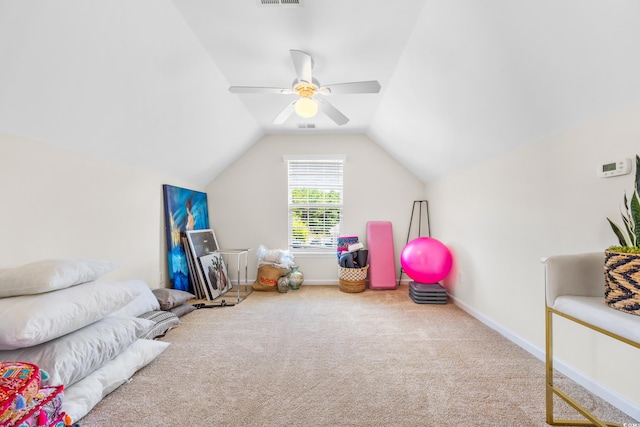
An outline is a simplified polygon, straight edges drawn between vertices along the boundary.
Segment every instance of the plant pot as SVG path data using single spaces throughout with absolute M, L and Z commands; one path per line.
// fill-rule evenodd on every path
M 640 254 L 633 254 L 608 251 L 605 251 L 605 302 L 612 308 L 628 313 L 636 315 L 640 315 Z

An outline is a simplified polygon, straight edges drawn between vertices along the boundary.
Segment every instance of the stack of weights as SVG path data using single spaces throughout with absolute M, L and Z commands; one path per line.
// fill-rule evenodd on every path
M 447 296 L 446 289 L 438 283 L 432 284 L 427 284 L 411 281 L 409 284 L 409 295 L 414 302 L 420 304 L 447 304 Z

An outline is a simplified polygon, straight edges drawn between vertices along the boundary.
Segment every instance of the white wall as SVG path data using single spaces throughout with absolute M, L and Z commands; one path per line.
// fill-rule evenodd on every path
M 603 117 L 494 158 L 452 176 L 425 185 L 363 135 L 319 135 L 315 136 L 269 135 L 258 142 L 205 189 L 183 182 L 10 134 L 0 132 L 0 235 L 4 241 L 0 251 L 0 269 L 46 258 L 71 256 L 113 260 L 122 266 L 108 277 L 115 279 L 141 278 L 154 288 L 159 285 L 161 271 L 166 276 L 166 258 L 162 193 L 162 184 L 166 183 L 208 192 L 211 223 L 222 247 L 287 247 L 286 168 L 282 154 L 346 153 L 345 180 L 344 234 L 358 234 L 366 244 L 365 222 L 372 220 L 392 220 L 397 260 L 405 241 L 413 199 L 429 198 L 432 234 L 452 248 L 457 265 L 445 284 L 462 304 L 541 351 L 544 347 L 544 282 L 541 258 L 548 255 L 602 250 L 616 241 L 605 220 L 607 216 L 617 219 L 623 191 L 632 188 L 633 175 L 606 179 L 595 178 L 596 165 L 640 153 L 640 107 Z M 559 321 L 556 330 L 556 355 L 578 373 L 583 373 L 640 408 L 640 394 L 634 372 L 619 367 L 635 363 L 638 352 Z M 336 283 L 335 258 L 296 258 L 309 283 Z M 249 278 L 255 279 L 255 256 L 250 256 Z
M 600 118 L 476 165 L 462 172 L 428 184 L 425 190 L 430 203 L 434 236 L 448 245 L 454 253 L 456 265 L 446 284 L 460 302 L 506 331 L 539 349 L 544 350 L 544 279 L 541 258 L 550 255 L 602 251 L 616 240 L 607 223 L 606 216 L 619 222 L 619 209 L 624 191 L 633 189 L 634 174 L 604 179 L 596 177 L 596 165 L 625 158 L 633 158 L 640 150 L 640 106 Z M 573 369 L 591 378 L 637 405 L 636 410 L 640 415 L 640 390 L 637 386 L 640 375 L 624 368 L 621 361 L 637 360 L 638 352 L 557 321 L 556 355 Z
M 364 135 L 317 135 L 313 136 L 269 135 L 258 142 L 230 167 L 206 187 L 211 223 L 221 247 L 257 247 L 262 244 L 268 248 L 287 248 L 287 166 L 283 159 L 283 154 L 347 154 L 344 170 L 344 214 L 343 235 L 358 235 L 366 245 L 366 222 L 380 220 L 392 222 L 397 259 L 405 242 L 413 201 L 422 198 L 424 193 L 424 184 L 394 160 Z M 315 256 L 297 256 L 295 260 L 305 275 L 305 283 L 337 283 L 337 263 L 335 255 Z M 254 251 L 249 257 L 249 279 L 256 279 L 256 259 Z M 230 271 L 231 278 L 235 278 L 234 272 Z
M 65 257 L 104 259 L 118 263 L 120 268 L 106 277 L 115 280 L 141 278 L 153 288 L 167 286 L 166 248 L 164 228 L 162 183 L 203 190 L 162 176 L 10 134 L 0 132 L 0 197 L 2 209 L 0 227 L 3 244 L 0 248 L 0 268 L 17 266 L 41 259 Z

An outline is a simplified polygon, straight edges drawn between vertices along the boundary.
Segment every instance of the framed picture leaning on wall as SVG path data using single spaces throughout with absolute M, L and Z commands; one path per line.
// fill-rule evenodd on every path
M 215 235 L 212 229 L 203 229 L 201 230 L 190 230 L 186 231 L 186 235 L 189 245 L 189 250 L 192 258 L 197 266 L 197 278 L 199 286 L 205 290 L 205 295 L 208 300 L 212 300 L 222 293 L 217 290 L 210 288 L 209 284 L 207 280 L 208 268 L 213 261 L 210 256 L 204 260 L 209 263 L 205 268 L 202 258 L 215 253 L 219 248 Z M 227 277 L 225 267 L 225 278 Z M 222 260 L 221 255 L 219 260 Z
M 215 252 L 200 257 L 200 263 L 202 267 L 205 280 L 212 298 L 215 298 L 223 294 L 229 290 L 231 286 L 226 267 L 221 253 Z

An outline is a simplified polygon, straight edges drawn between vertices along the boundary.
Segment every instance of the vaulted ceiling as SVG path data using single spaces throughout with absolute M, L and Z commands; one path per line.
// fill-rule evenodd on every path
M 301 0 L 299 5 L 262 5 L 260 0 L 0 0 L 0 130 L 126 163 L 202 185 L 207 184 L 265 134 L 364 133 L 425 182 L 598 116 L 640 103 L 640 2 L 636 0 L 407 0 Z M 337 125 L 321 113 L 307 120 L 294 115 L 278 126 L 271 120 L 297 96 L 290 94 L 233 94 L 228 86 L 258 86 L 290 88 L 296 75 L 289 49 L 304 50 L 314 58 L 313 76 L 323 85 L 355 81 L 378 80 L 382 87 L 378 94 L 332 94 L 324 98 L 350 119 L 346 125 Z

